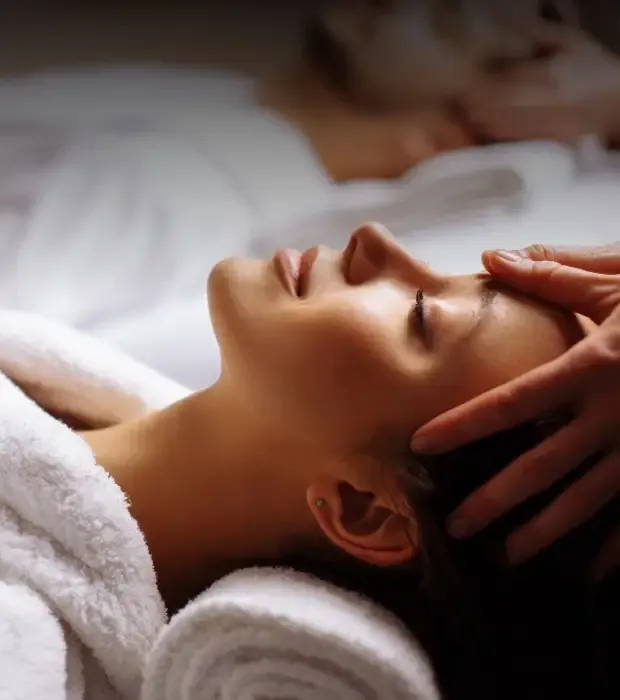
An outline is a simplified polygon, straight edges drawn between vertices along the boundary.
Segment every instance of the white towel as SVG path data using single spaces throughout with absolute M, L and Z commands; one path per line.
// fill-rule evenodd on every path
M 139 693 L 145 657 L 166 621 L 165 609 L 157 588 L 152 563 L 142 534 L 129 513 L 123 493 L 96 462 L 88 445 L 74 432 L 46 412 L 42 407 L 94 425 L 108 425 L 170 403 L 187 393 L 185 389 L 96 342 L 35 316 L 1 311 L 0 316 L 0 700 L 102 700 L 110 698 L 135 699 Z
M 187 390 L 94 340 L 39 317 L 21 313 L 0 311 L 0 700 L 137 700 L 141 692 L 143 700 L 414 700 L 439 699 L 430 663 L 417 643 L 392 617 L 368 602 L 303 575 L 274 569 L 238 572 L 216 584 L 190 604 L 168 624 L 146 544 L 119 488 L 96 463 L 87 443 L 43 408 L 95 425 L 109 425 L 167 405 L 187 395 Z
M 158 410 L 187 395 L 189 390 L 98 340 L 35 314 L 2 310 L 0 314 L 0 370 L 21 387 L 46 410 L 59 414 L 68 415 L 94 428 L 112 425 L 152 410 Z
M 379 608 L 357 596 L 327 585 L 309 576 L 278 569 L 251 569 L 230 575 L 201 595 L 173 618 L 158 639 L 148 662 L 141 700 L 436 700 L 440 697 L 429 662 L 420 647 L 396 620 Z

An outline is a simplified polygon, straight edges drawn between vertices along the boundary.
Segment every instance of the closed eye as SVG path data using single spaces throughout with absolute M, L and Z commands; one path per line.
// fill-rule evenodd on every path
M 426 315 L 424 290 L 419 289 L 416 294 L 415 301 L 411 310 L 414 327 L 417 333 L 424 339 L 426 335 Z

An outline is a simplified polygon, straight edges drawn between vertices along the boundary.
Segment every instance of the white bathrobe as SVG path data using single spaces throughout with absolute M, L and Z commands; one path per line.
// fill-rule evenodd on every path
M 123 492 L 96 462 L 89 447 L 78 435 L 46 412 L 42 405 L 62 415 L 70 414 L 95 426 L 107 425 L 170 403 L 186 394 L 183 388 L 95 342 L 40 319 L 18 313 L 0 312 L 0 700 L 95 700 L 138 697 L 146 655 L 166 621 L 166 611 L 157 587 L 151 558 L 139 527 L 130 515 Z
M 88 445 L 73 431 L 50 414 L 67 416 L 94 427 L 107 426 L 163 407 L 186 396 L 188 391 L 117 351 L 79 333 L 29 313 L 0 311 L 0 700 L 202 700 L 280 698 L 303 700 L 440 700 L 433 671 L 422 649 L 400 622 L 369 602 L 305 576 L 283 571 L 258 569 L 238 572 L 211 587 L 168 622 L 147 545 L 119 487 L 96 462 Z

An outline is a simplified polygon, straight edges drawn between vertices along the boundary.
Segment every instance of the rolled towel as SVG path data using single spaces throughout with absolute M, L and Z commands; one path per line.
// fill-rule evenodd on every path
M 326 584 L 313 577 L 288 570 L 262 568 L 239 571 L 221 580 L 178 613 L 162 632 L 149 657 L 141 700 L 438 700 L 440 696 L 431 665 L 421 647 L 398 621 L 383 610 L 358 596 Z

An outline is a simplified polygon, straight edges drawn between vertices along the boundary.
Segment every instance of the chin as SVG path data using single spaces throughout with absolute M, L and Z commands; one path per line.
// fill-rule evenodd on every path
M 234 257 L 230 257 L 222 260 L 215 264 L 209 273 L 207 280 L 207 294 L 209 298 L 217 296 L 222 287 L 227 287 L 235 276 L 235 268 L 237 268 L 241 259 Z
M 220 345 L 224 339 L 222 336 L 229 335 L 234 315 L 234 309 L 238 306 L 239 270 L 241 262 L 238 258 L 227 258 L 217 263 L 212 269 L 208 276 L 206 289 L 208 309 L 216 337 Z
M 237 258 L 227 258 L 220 261 L 213 267 L 209 273 L 206 286 L 207 298 L 210 309 L 217 301 L 222 294 L 226 292 L 234 278 L 234 270 L 237 264 Z
M 225 259 L 215 265 L 208 276 L 207 285 L 207 298 L 208 308 L 215 335 L 222 351 L 226 348 L 232 349 L 238 346 L 241 350 L 251 346 L 251 321 L 259 316 L 262 308 L 265 285 L 264 276 L 265 261 L 234 257 Z

